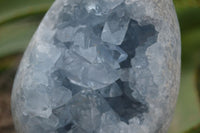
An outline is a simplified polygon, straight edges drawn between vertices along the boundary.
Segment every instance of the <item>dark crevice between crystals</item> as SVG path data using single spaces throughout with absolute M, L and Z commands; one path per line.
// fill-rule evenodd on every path
M 73 42 L 62 42 L 57 39 L 57 37 L 54 37 L 54 43 L 53 44 L 57 46 L 69 49 L 73 44 Z
M 58 133 L 68 132 L 74 128 L 74 124 L 72 123 L 70 123 L 66 125 L 65 126 L 58 129 L 57 130 Z
M 128 29 L 123 42 L 119 47 L 120 47 L 128 54 L 128 58 L 124 61 L 120 63 L 121 68 L 130 68 L 131 66 L 131 60 L 135 55 L 135 50 L 138 46 L 142 46 L 146 42 L 148 38 L 155 36 L 152 41 L 151 44 L 155 43 L 157 39 L 157 31 L 155 29 L 154 25 L 150 24 L 142 26 L 139 25 L 137 21 L 131 19 L 129 24 Z
M 69 131 L 73 128 L 74 124 L 72 123 L 67 124 L 65 127 L 64 127 L 66 131 Z
M 147 104 L 143 103 L 140 102 L 133 98 L 131 94 L 132 92 L 132 91 L 128 85 L 128 83 L 127 82 L 123 82 L 120 80 L 116 81 L 118 85 L 119 85 L 122 90 L 123 94 L 120 96 L 115 97 L 111 98 L 105 98 L 105 99 L 114 111 L 120 116 L 120 120 L 126 122 L 128 125 L 130 119 L 136 116 L 141 116 L 138 114 L 144 114 L 142 113 L 148 112 L 148 108 Z
M 93 28 L 93 32 L 96 36 L 100 37 L 104 27 L 104 23 L 100 24 L 99 24 L 93 27 L 92 30 Z

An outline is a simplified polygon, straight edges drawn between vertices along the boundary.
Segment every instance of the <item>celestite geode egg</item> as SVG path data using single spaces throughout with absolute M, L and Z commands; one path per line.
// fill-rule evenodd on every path
M 18 133 L 166 133 L 167 129 L 169 125 L 175 104 L 178 92 L 180 76 L 180 55 L 181 55 L 179 26 L 173 4 L 171 0 L 56 0 L 44 18 L 29 45 L 21 62 L 15 81 L 12 94 L 12 111 L 16 129 Z

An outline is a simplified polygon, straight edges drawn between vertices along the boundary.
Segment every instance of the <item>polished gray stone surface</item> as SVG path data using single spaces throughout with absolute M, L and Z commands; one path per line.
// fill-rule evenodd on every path
M 12 94 L 12 112 L 16 128 L 19 133 L 165 133 L 169 125 L 176 101 L 179 86 L 180 74 L 180 56 L 181 52 L 179 27 L 173 4 L 171 0 L 56 0 L 44 18 L 29 45 L 21 62 L 15 81 Z

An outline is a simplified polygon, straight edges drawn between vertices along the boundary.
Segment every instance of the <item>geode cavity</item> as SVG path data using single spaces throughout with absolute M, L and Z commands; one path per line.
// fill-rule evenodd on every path
M 12 96 L 12 109 L 15 125 L 18 133 L 134 133 L 164 133 L 167 131 L 176 100 L 179 85 L 180 65 L 180 39 L 179 28 L 172 1 L 170 0 L 64 0 L 56 0 L 40 25 L 29 45 L 25 53 L 19 68 L 14 84 Z

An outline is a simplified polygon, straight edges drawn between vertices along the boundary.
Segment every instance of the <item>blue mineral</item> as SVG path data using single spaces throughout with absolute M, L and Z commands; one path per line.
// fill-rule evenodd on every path
M 180 76 L 180 55 L 181 55 L 179 26 L 173 4 L 171 0 L 56 0 L 44 18 L 32 39 L 22 59 L 18 72 L 16 76 L 12 94 L 12 112 L 16 129 L 18 133 L 134 133 L 166 133 L 168 128 L 175 105 L 178 92 Z

